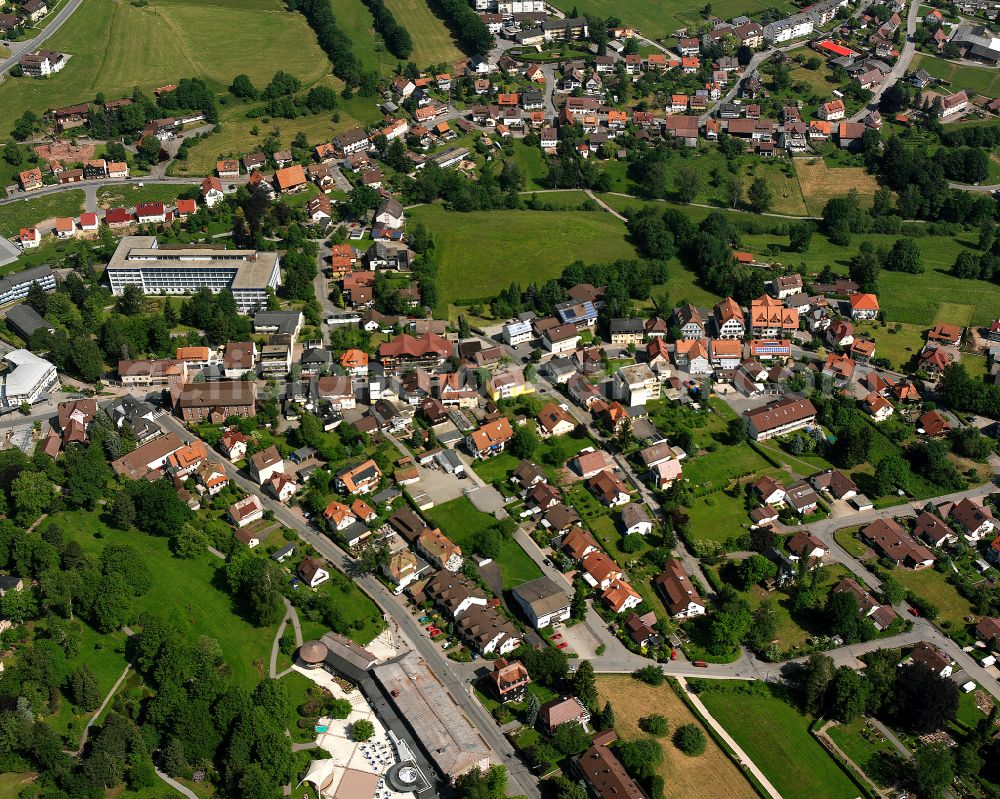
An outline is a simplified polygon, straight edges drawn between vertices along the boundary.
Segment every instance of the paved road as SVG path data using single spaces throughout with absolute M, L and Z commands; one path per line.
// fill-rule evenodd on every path
M 159 770 L 156 770 L 156 773 L 159 778 L 188 799 L 200 799 L 195 793 L 178 782 Z
M 21 42 L 11 42 L 9 49 L 11 55 L 5 60 L 0 63 L 0 81 L 4 78 L 8 70 L 17 63 L 23 55 L 37 50 L 42 44 L 46 40 L 57 31 L 81 4 L 83 0 L 70 0 L 39 34 L 32 39 Z M 72 69 L 74 65 L 70 64 L 66 67 Z
M 867 106 L 851 117 L 850 121 L 857 122 L 864 118 L 872 110 L 877 109 L 882 94 L 904 76 L 915 53 L 914 33 L 916 29 L 918 10 L 920 5 L 919 0 L 911 0 L 906 20 L 905 42 L 903 48 L 890 73 L 883 80 L 875 92 L 871 102 Z
M 512 747 L 500 733 L 496 723 L 474 695 L 467 679 L 460 678 L 447 658 L 436 644 L 428 639 L 414 617 L 405 606 L 404 600 L 394 595 L 376 578 L 368 575 L 354 578 L 358 585 L 374 599 L 385 615 L 395 621 L 401 639 L 427 661 L 466 715 L 478 729 L 487 743 L 507 769 L 512 790 L 536 799 L 540 794 L 536 781 L 516 756 Z M 245 492 L 257 495 L 265 507 L 273 512 L 276 520 L 297 532 L 300 538 L 315 548 L 323 557 L 345 573 L 351 574 L 353 559 L 325 535 L 312 528 L 299 512 L 282 505 L 260 491 L 260 487 L 246 478 L 227 459 L 219 459 L 230 479 Z M 158 419 L 163 426 L 188 440 L 194 436 L 174 416 L 164 415 Z
M 192 177 L 162 177 L 152 178 L 145 177 L 128 179 L 113 179 L 109 178 L 97 180 L 83 181 L 77 183 L 46 186 L 38 190 L 30 192 L 19 192 L 12 196 L 0 199 L 0 206 L 82 188 L 87 192 L 92 192 L 94 197 L 94 207 L 87 209 L 96 211 L 96 192 L 100 187 L 119 185 L 136 186 L 140 183 L 154 185 L 199 185 L 204 178 Z

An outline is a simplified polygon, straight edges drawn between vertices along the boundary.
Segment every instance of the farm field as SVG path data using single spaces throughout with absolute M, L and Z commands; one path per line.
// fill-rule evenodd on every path
M 293 73 L 308 86 L 329 71 L 329 63 L 302 15 L 284 10 L 278 0 L 157 0 L 141 7 L 122 0 L 84 0 L 83 4 L 45 45 L 73 56 L 63 71 L 44 80 L 9 79 L 0 88 L 0 135 L 6 135 L 15 120 L 28 108 L 40 112 L 48 108 L 92 100 L 101 91 L 109 98 L 130 94 L 136 84 L 146 92 L 182 77 L 202 76 L 221 92 L 237 73 L 246 73 L 257 85 L 265 85 L 279 68 Z M 219 36 L 217 31 L 226 29 L 229 35 Z
M 712 714 L 768 778 L 782 796 L 788 799 L 809 799 L 820 796 L 830 799 L 854 799 L 859 793 L 858 789 L 810 734 L 808 728 L 810 720 L 790 704 L 771 692 L 768 686 L 758 683 L 727 682 L 698 694 L 701 700 Z
M 431 10 L 426 0 L 386 0 L 386 6 L 409 32 L 413 42 L 413 50 L 408 59 L 413 61 L 421 68 L 440 63 L 450 63 L 463 57 L 446 26 Z M 340 11 L 338 2 L 334 12 Z
M 468 555 L 473 551 L 473 540 L 476 533 L 496 523 L 493 517 L 476 509 L 466 497 L 461 497 L 430 509 L 427 514 L 432 525 L 439 528 Z M 541 570 L 512 538 L 503 540 L 499 555 L 495 560 L 502 570 L 504 589 L 509 589 L 521 583 L 541 576 Z
M 956 64 L 942 58 L 917 53 L 909 67 L 913 71 L 924 69 L 934 77 L 950 82 L 950 88 L 954 91 L 961 89 L 968 89 L 980 94 L 992 97 L 1000 86 L 1000 72 L 994 69 Z
M 878 189 L 877 181 L 861 167 L 829 167 L 823 159 L 795 159 L 795 168 L 801 193 L 805 203 L 806 215 L 819 216 L 827 202 L 834 197 L 843 196 L 853 188 L 857 190 L 863 205 L 870 205 L 870 199 Z
M 35 225 L 44 220 L 55 217 L 76 216 L 83 210 L 85 197 L 83 189 L 73 189 L 5 205 L 0 208 L 0 234 L 6 237 L 16 235 L 21 228 Z
M 602 262 L 635 257 L 635 250 L 625 239 L 625 225 L 605 212 L 540 212 L 509 210 L 465 213 L 449 212 L 439 205 L 427 205 L 407 211 L 412 220 L 423 222 L 434 235 L 439 266 L 439 308 L 463 298 L 489 298 L 516 280 L 524 287 L 533 282 L 540 283 L 559 276 L 564 268 L 577 259 L 589 262 Z
M 658 770 L 665 783 L 663 796 L 669 799 L 685 799 L 692 796 L 703 796 L 715 799 L 751 799 L 758 796 L 751 786 L 713 740 L 706 735 L 708 744 L 705 752 L 696 758 L 689 757 L 680 752 L 667 737 L 660 739 L 664 753 L 664 759 Z M 655 712 L 667 717 L 671 732 L 685 723 L 701 724 L 667 684 L 654 688 L 625 675 L 598 675 L 597 684 L 601 707 L 609 700 L 615 713 L 615 729 L 621 739 L 630 740 L 646 736 L 638 726 L 639 718 Z

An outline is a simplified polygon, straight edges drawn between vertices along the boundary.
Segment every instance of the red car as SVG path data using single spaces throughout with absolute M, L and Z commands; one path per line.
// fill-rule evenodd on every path
M 562 642 L 557 645 L 557 648 L 562 649 L 564 649 L 568 647 L 568 643 L 566 642 Z
M 562 638 L 562 635 L 558 633 L 552 636 L 552 640 L 558 640 Z
M 706 668 L 708 667 L 708 663 L 704 661 L 698 660 L 700 661 L 695 661 L 694 660 L 693 665 L 698 668 Z
M 430 624 L 425 628 L 428 632 L 432 632 L 437 629 L 435 624 Z
M 915 608 L 911 607 L 907 607 L 907 612 L 911 615 L 915 617 L 919 617 L 920 615 L 919 611 Z
M 677 653 L 676 649 L 672 649 L 670 657 L 672 661 L 677 659 Z

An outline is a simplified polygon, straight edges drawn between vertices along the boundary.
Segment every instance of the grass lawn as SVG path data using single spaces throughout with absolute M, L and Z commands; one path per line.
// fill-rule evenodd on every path
M 941 58 L 919 53 L 914 57 L 910 67 L 913 71 L 924 69 L 933 76 L 951 84 L 950 88 L 953 92 L 962 89 L 970 89 L 979 94 L 992 97 L 997 88 L 1000 88 L 1000 72 L 994 69 L 956 64 Z
M 851 760 L 869 776 L 874 779 L 873 774 L 878 772 L 877 764 L 886 754 L 892 754 L 895 750 L 892 744 L 888 742 L 882 742 L 875 738 L 872 732 L 868 738 L 863 735 L 866 730 L 865 718 L 859 718 L 848 724 L 838 724 L 828 728 L 827 733 L 830 737 Z
M 533 282 L 539 284 L 559 276 L 564 268 L 577 259 L 590 263 L 635 257 L 635 250 L 625 239 L 625 225 L 607 213 L 587 212 L 541 212 L 506 210 L 466 213 L 447 212 L 440 204 L 415 208 L 408 212 L 412 220 L 423 222 L 434 235 L 439 266 L 439 291 L 441 308 L 461 298 L 489 298 L 515 281 L 525 286 Z
M 172 184 L 164 185 L 148 184 L 141 187 L 136 183 L 103 187 L 98 189 L 97 194 L 98 205 L 103 208 L 118 206 L 133 206 L 139 203 L 148 202 L 159 202 L 170 203 L 175 202 L 179 195 L 192 187 Z
M 751 693 L 740 690 L 740 683 L 728 683 L 718 688 L 701 693 L 700 697 L 708 709 L 786 799 L 810 799 L 820 796 L 830 799 L 855 799 L 859 793 L 858 789 L 807 730 L 811 720 L 800 713 L 798 709 L 761 684 L 751 684 L 762 690 Z
M 8 204 L 0 208 L 0 235 L 7 237 L 16 235 L 22 227 L 31 227 L 44 220 L 56 217 L 76 216 L 83 210 L 85 197 L 83 189 L 75 189 Z
M 711 797 L 715 799 L 750 799 L 757 796 L 756 792 L 712 738 L 706 734 L 707 746 L 703 754 L 692 758 L 683 754 L 666 738 L 661 739 L 665 758 L 656 771 L 664 778 L 664 798 L 669 799 L 687 799 L 692 796 Z M 683 724 L 693 723 L 701 727 L 700 722 L 668 685 L 653 687 L 637 681 L 629 675 L 599 675 L 597 683 L 601 706 L 610 701 L 615 714 L 615 729 L 621 739 L 630 740 L 646 736 L 638 726 L 638 719 L 655 712 L 668 718 L 671 733 Z
M 893 576 L 909 590 L 938 607 L 938 622 L 947 620 L 960 629 L 965 623 L 964 618 L 972 614 L 972 608 L 969 602 L 958 593 L 957 589 L 946 581 L 946 575 L 931 568 L 915 571 L 898 567 L 892 570 Z
M 99 91 L 111 98 L 130 94 L 136 84 L 146 91 L 191 75 L 205 77 L 216 91 L 225 89 L 236 74 L 245 73 L 259 86 L 265 85 L 279 68 L 298 76 L 307 86 L 329 72 L 329 61 L 317 45 L 315 36 L 300 13 L 285 11 L 278 0 L 157 0 L 141 6 L 121 0 L 87 0 L 45 45 L 73 55 L 66 70 L 43 80 L 11 79 L 0 86 L 0 134 L 6 135 L 15 120 L 28 108 L 35 111 L 92 100 Z
M 443 62 L 450 63 L 461 58 L 462 54 L 444 23 L 432 13 L 426 0 L 386 0 L 386 6 L 409 32 L 413 42 L 413 50 L 408 59 L 414 61 L 420 68 Z M 335 12 L 340 8 L 338 3 Z
M 166 540 L 132 530 L 127 533 L 108 527 L 97 514 L 82 512 L 64 513 L 49 517 L 60 526 L 68 540 L 77 540 L 88 554 L 98 555 L 107 544 L 129 544 L 139 552 L 152 573 L 152 587 L 137 603 L 139 613 L 148 612 L 175 617 L 194 637 L 205 635 L 217 639 L 235 678 L 246 687 L 253 687 L 264 672 L 276 628 L 255 628 L 236 614 L 231 597 L 214 586 L 216 575 L 223 562 L 209 553 L 193 560 L 180 560 L 171 554 Z
M 860 528 L 854 527 L 837 530 L 834 535 L 836 541 L 854 558 L 861 558 L 864 554 L 867 548 L 864 543 L 854 536 Z
M 493 525 L 496 521 L 493 517 L 476 509 L 466 497 L 461 497 L 434 507 L 427 514 L 432 525 L 441 529 L 452 541 L 460 546 L 466 556 L 471 556 L 473 549 L 473 538 L 476 533 Z M 505 539 L 501 544 L 499 556 L 494 560 L 501 567 L 504 588 L 509 589 L 523 582 L 542 576 L 541 570 L 513 539 Z
M 875 323 L 855 323 L 855 330 L 872 337 L 876 343 L 876 357 L 889 359 L 893 366 L 903 371 L 920 352 L 925 341 L 928 325 L 910 324 L 891 322 L 885 328 Z M 896 324 L 900 324 L 901 328 L 897 333 L 895 329 Z
M 380 37 L 374 31 L 372 14 L 360 0 L 335 0 L 334 11 L 338 26 L 352 38 L 352 50 L 363 70 L 374 70 L 384 75 L 389 75 L 398 60 L 387 51 Z M 397 17 L 398 21 L 409 29 L 406 17 Z M 416 31 L 410 30 L 415 47 L 417 43 Z M 425 66 L 421 62 L 418 66 Z
M 37 776 L 34 772 L 22 773 L 13 772 L 9 773 L 0 774 L 0 799 L 16 799 L 25 788 L 32 783 Z
M 959 704 L 956 719 L 958 723 L 971 730 L 986 716 L 979 707 L 977 703 L 976 695 L 981 692 L 989 696 L 977 683 L 976 689 L 969 693 L 961 692 L 959 698 Z M 995 705 L 996 700 L 992 700 Z
M 520 462 L 518 458 L 505 452 L 484 460 L 477 460 L 473 465 L 473 469 L 482 480 L 491 483 L 500 483 L 509 484 L 510 475 Z

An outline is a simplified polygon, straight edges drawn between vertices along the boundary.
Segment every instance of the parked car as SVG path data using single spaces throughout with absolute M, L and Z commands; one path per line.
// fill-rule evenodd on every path
M 708 667 L 708 663 L 704 661 L 698 660 L 699 661 L 694 661 L 693 665 L 698 668 L 706 668 Z
M 566 642 L 560 642 L 557 646 L 557 648 L 562 649 L 564 649 L 568 647 L 568 643 Z
M 919 611 L 916 608 L 912 607 L 908 607 L 907 612 L 911 615 L 915 617 L 919 617 L 920 615 Z

